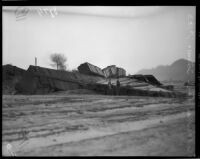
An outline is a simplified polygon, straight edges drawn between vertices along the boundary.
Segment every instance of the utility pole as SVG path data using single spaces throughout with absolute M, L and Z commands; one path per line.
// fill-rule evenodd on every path
M 37 58 L 35 56 L 35 66 L 37 66 Z

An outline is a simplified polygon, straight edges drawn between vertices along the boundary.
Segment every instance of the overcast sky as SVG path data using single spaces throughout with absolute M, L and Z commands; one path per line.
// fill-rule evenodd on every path
M 34 58 L 37 57 L 39 66 L 51 68 L 49 57 L 51 53 L 63 53 L 68 59 L 68 67 L 70 70 L 78 67 L 81 63 L 88 62 L 93 64 L 101 68 L 111 65 L 115 65 L 124 68 L 128 73 L 133 74 L 144 68 L 152 68 L 161 65 L 168 65 L 181 58 L 195 60 L 195 38 L 191 36 L 191 32 L 195 30 L 195 20 L 196 8 L 192 6 L 157 6 L 111 7 L 96 6 L 82 7 L 52 7 L 29 7 L 25 7 L 28 12 L 23 14 L 21 18 L 19 16 L 23 7 L 3 7 L 3 64 L 11 64 L 26 69 L 31 65 L 34 65 Z M 40 9 L 56 10 L 57 15 L 51 16 L 50 12 L 40 16 Z M 192 48 L 191 57 L 188 57 L 188 48 Z

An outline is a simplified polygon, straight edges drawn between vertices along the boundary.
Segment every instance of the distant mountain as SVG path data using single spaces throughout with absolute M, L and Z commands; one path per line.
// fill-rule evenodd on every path
M 137 72 L 137 74 L 151 74 L 155 76 L 158 80 L 163 81 L 167 80 L 167 81 L 171 80 L 176 81 L 194 81 L 195 77 L 195 63 L 192 62 L 184 59 L 180 59 L 169 65 L 165 65 L 167 66 L 162 65 L 155 67 L 157 68 L 147 69 L 143 69 Z

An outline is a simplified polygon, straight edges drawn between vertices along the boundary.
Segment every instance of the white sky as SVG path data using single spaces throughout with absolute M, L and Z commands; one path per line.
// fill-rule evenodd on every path
M 93 64 L 101 68 L 114 64 L 125 69 L 128 73 L 133 74 L 144 68 L 152 68 L 161 65 L 167 65 L 172 63 L 178 59 L 183 58 L 195 61 L 195 37 L 191 38 L 190 33 L 195 30 L 196 7 L 190 6 L 169 6 L 155 6 L 113 7 L 94 6 L 84 7 L 52 7 L 32 7 L 26 6 L 29 10 L 28 14 L 22 20 L 18 20 L 15 13 L 17 7 L 3 7 L 3 64 L 10 64 L 26 69 L 31 65 L 34 65 L 34 58 L 37 57 L 39 66 L 51 68 L 49 57 L 51 53 L 63 53 L 68 59 L 68 67 L 70 70 L 78 67 L 81 63 L 88 62 Z M 58 14 L 53 18 L 49 15 L 40 16 L 38 13 L 39 8 L 48 9 L 52 9 L 56 8 Z M 191 57 L 188 57 L 188 46 L 191 45 L 192 52 Z M 189 26 L 188 15 L 193 23 Z

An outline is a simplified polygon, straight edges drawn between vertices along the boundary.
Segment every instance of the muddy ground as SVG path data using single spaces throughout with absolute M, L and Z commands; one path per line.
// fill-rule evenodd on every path
M 62 92 L 54 94 L 44 95 L 3 95 L 3 110 L 2 114 L 3 122 L 2 139 L 3 155 L 8 156 L 12 155 L 21 156 L 76 156 L 91 155 L 100 156 L 104 155 L 143 156 L 195 156 L 195 100 L 191 97 L 186 99 L 180 98 L 143 97 L 137 96 L 110 96 L 88 93 L 78 90 L 73 92 Z

